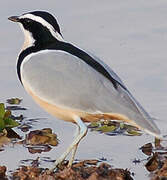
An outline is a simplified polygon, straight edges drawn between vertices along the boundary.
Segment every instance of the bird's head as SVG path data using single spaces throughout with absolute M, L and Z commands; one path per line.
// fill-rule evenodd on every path
M 57 22 L 57 21 L 50 13 L 42 11 L 36 11 L 32 12 L 26 13 L 20 16 L 12 16 L 7 19 L 11 20 L 11 21 L 19 23 L 20 26 L 24 33 L 25 39 L 23 49 L 25 49 L 31 46 L 40 44 L 41 45 L 57 40 L 58 41 L 63 41 L 62 34 L 61 36 L 60 28 Z

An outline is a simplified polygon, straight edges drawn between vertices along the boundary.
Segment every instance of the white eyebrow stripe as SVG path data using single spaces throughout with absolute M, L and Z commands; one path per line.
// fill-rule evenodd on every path
M 56 31 L 55 31 L 54 27 L 45 20 L 39 16 L 38 16 L 31 14 L 26 14 L 19 17 L 19 19 L 21 19 L 28 18 L 33 20 L 39 23 L 40 23 L 44 26 L 48 28 L 50 32 L 53 36 L 54 37 L 58 40 L 60 41 L 64 41 L 64 40 L 60 34 Z

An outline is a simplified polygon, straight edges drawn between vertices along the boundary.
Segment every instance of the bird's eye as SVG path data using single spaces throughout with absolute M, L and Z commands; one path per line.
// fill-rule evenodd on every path
M 26 19 L 26 23 L 30 23 L 32 21 L 30 19 Z

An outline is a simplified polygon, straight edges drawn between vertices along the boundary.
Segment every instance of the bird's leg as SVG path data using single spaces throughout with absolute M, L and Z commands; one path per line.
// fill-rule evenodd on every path
M 77 148 L 78 144 L 76 144 L 72 150 L 71 155 L 71 157 L 68 164 L 68 167 L 71 167 L 74 160 Z M 77 137 L 80 133 L 80 128 L 77 124 L 77 130 L 75 138 L 76 137 L 77 139 Z
M 78 126 L 79 126 L 80 130 L 78 135 L 74 140 L 73 142 L 67 149 L 60 157 L 61 158 L 57 159 L 54 165 L 53 169 L 50 170 L 53 171 L 57 166 L 59 164 L 63 161 L 72 150 L 73 149 L 74 149 L 73 152 L 74 150 L 72 157 L 74 160 L 75 151 L 76 153 L 77 146 L 80 141 L 87 133 L 87 127 L 78 116 L 75 116 L 74 119 Z M 71 164 L 73 163 L 71 162 L 70 162 Z
M 72 150 L 71 158 L 70 159 L 68 163 L 68 167 L 71 167 L 75 157 L 76 152 L 78 145 L 77 143 Z

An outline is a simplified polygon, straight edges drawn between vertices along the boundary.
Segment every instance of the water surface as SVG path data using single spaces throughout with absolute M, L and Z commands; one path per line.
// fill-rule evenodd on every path
M 167 16 L 166 12 L 167 6 L 167 2 L 163 0 L 143 0 L 139 1 L 127 0 L 116 0 L 100 1 L 96 0 L 88 1 L 89 0 L 81 1 L 74 0 L 68 1 L 32 1 L 34 0 L 24 1 L 20 0 L 14 1 L 6 0 L 1 4 L 0 19 L 0 61 L 0 93 L 1 91 L 0 101 L 3 102 L 8 98 L 13 97 L 19 97 L 24 99 L 23 104 L 21 104 L 29 109 L 23 113 L 28 118 L 35 118 L 42 117 L 46 118 L 39 121 L 33 124 L 33 129 L 38 129 L 46 127 L 53 127 L 53 130 L 57 133 L 60 140 L 60 145 L 52 151 L 45 153 L 32 155 L 21 146 L 9 146 L 5 151 L 0 153 L 1 165 L 5 165 L 12 169 L 19 165 L 22 159 L 50 156 L 55 159 L 63 152 L 72 140 L 75 129 L 75 125 L 58 120 L 41 110 L 27 94 L 17 79 L 16 70 L 16 59 L 23 42 L 23 35 L 17 25 L 8 21 L 6 18 L 12 15 L 17 15 L 34 10 L 47 10 L 56 16 L 61 27 L 62 33 L 65 39 L 85 49 L 91 51 L 102 59 L 114 69 L 125 83 L 132 93 L 151 115 L 159 118 L 156 122 L 163 133 L 167 132 L 166 112 L 167 104 L 167 53 L 166 49 L 167 39 Z M 131 162 L 136 158 L 142 159 L 147 158 L 139 151 L 139 147 L 148 142 L 153 141 L 152 137 L 146 134 L 140 137 L 131 137 L 121 136 L 111 137 L 93 132 L 90 132 L 84 140 L 80 144 L 76 157 L 80 159 L 88 159 L 105 157 L 115 167 L 124 168 L 128 168 L 135 173 L 135 179 L 148 179 L 148 173 L 143 166 L 144 162 L 140 164 L 135 165 Z

